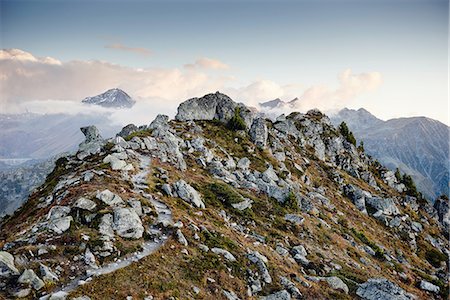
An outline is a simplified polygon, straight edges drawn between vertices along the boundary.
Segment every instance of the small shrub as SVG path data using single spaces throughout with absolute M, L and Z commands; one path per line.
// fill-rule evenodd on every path
M 296 210 L 298 210 L 298 203 L 297 198 L 294 192 L 290 191 L 286 198 L 285 203 L 284 201 L 284 206 L 289 209 Z
M 426 260 L 433 266 L 437 268 L 440 267 L 441 262 L 444 261 L 444 263 L 447 259 L 447 256 L 436 249 L 434 248 L 430 248 L 426 250 L 425 256 Z
M 237 131 L 238 130 L 246 130 L 247 128 L 245 121 L 244 121 L 240 115 L 240 109 L 238 106 L 235 110 L 234 115 L 228 122 L 227 126 L 229 129 Z
M 344 137 L 347 141 L 355 146 L 356 146 L 356 140 L 353 134 L 349 129 L 346 123 L 344 122 L 342 122 L 339 127 L 339 130 L 340 132 Z

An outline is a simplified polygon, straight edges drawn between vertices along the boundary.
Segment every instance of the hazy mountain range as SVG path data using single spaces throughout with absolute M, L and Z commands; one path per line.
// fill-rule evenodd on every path
M 394 171 L 397 166 L 401 171 L 412 176 L 419 190 L 432 201 L 441 194 L 449 194 L 449 127 L 438 121 L 424 117 L 416 117 L 400 118 L 383 121 L 364 109 L 354 110 L 345 108 L 330 117 L 332 122 L 336 127 L 344 120 L 354 133 L 358 141 L 364 141 L 366 152 Z M 288 102 L 277 99 L 261 103 L 259 108 L 272 118 L 282 112 L 295 111 L 296 102 L 301 101 L 296 98 Z
M 393 170 L 398 167 L 401 171 L 411 175 L 419 189 L 428 199 L 433 199 L 441 194 L 449 194 L 449 127 L 438 121 L 424 117 L 397 118 L 385 121 L 379 119 L 364 109 L 355 110 L 344 109 L 330 118 L 335 125 L 345 121 L 354 134 L 358 141 L 364 141 L 365 151 Z

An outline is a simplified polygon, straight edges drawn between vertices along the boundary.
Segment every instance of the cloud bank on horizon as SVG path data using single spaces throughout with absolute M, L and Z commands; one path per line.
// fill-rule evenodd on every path
M 278 98 L 288 99 L 296 97 L 302 99 L 294 109 L 301 111 L 316 108 L 326 111 L 335 110 L 352 104 L 355 99 L 362 94 L 376 90 L 382 84 L 382 75 L 377 72 L 354 74 L 349 68 L 338 75 L 338 87 L 323 84 L 304 88 L 300 83 L 283 85 L 267 79 L 256 80 L 246 85 L 235 86 L 236 79 L 228 74 L 232 68 L 220 60 L 204 57 L 176 68 L 150 68 L 144 69 L 127 67 L 103 61 L 89 61 L 75 60 L 64 62 L 52 57 L 36 57 L 31 53 L 18 49 L 2 49 L 0 53 L 0 83 L 2 87 L 0 105 L 2 113 L 15 113 L 27 111 L 42 113 L 72 113 L 86 112 L 87 108 L 79 103 L 85 97 L 95 95 L 114 87 L 121 88 L 137 100 L 137 107 L 127 113 L 135 118 L 144 111 L 159 112 L 174 115 L 177 105 L 184 100 L 220 90 L 235 100 L 258 108 L 258 103 Z M 127 122 L 126 112 L 114 114 L 120 120 Z M 135 48 L 125 49 L 119 49 L 144 54 Z M 89 108 L 95 112 L 102 112 L 101 108 Z

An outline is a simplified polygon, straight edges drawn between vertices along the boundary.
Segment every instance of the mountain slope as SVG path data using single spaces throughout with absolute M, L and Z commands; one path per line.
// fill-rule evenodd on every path
M 96 96 L 86 98 L 81 101 L 86 104 L 92 104 L 112 108 L 131 108 L 136 102 L 126 93 L 122 90 L 115 88 L 116 89 L 111 89 L 103 93 Z
M 444 299 L 447 294 L 448 257 L 447 252 L 448 206 L 441 200 L 437 211 L 426 202 L 401 193 L 395 176 L 360 152 L 337 131 L 326 116 L 314 109 L 306 114 L 294 113 L 275 122 L 263 119 L 241 104 L 236 103 L 224 94 L 216 93 L 188 100 L 180 105 L 174 121 L 161 114 L 147 127 L 132 132 L 125 138 L 102 139 L 95 127 L 81 128 L 86 137 L 76 154 L 59 159 L 45 182 L 14 215 L 1 223 L 0 258 L 3 274 L 0 278 L 0 295 L 9 298 L 19 293 L 35 298 L 50 293 L 54 297 L 89 297 L 93 299 L 177 299 L 355 299 L 413 299 Z
M 432 200 L 441 194 L 449 194 L 449 188 L 449 127 L 435 120 L 423 117 L 417 117 L 393 119 L 386 121 L 379 120 L 365 110 L 354 110 L 344 109 L 331 118 L 333 123 L 337 125 L 344 120 L 353 132 L 358 140 L 363 140 L 367 153 L 373 156 L 390 168 L 394 169 L 398 166 L 404 172 L 413 176 L 420 191 Z

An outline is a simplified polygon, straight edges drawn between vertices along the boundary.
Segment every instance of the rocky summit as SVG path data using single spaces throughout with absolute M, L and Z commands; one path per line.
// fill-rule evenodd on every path
M 174 121 L 161 114 L 144 126 L 129 124 L 113 138 L 104 139 L 95 126 L 82 127 L 85 139 L 75 154 L 59 158 L 44 182 L 13 215 L 4 218 L 0 225 L 0 298 L 9 299 L 260 299 L 446 299 L 448 295 L 449 257 L 448 243 L 449 209 L 447 196 L 440 197 L 433 205 L 414 194 L 390 171 L 353 144 L 347 135 L 334 127 L 327 116 L 317 110 L 280 116 L 272 121 L 218 92 L 182 102 Z
M 120 89 L 115 88 L 107 91 L 101 94 L 92 97 L 88 97 L 82 100 L 82 103 L 86 104 L 90 104 L 97 105 L 110 108 L 130 108 L 136 103 L 127 93 Z

